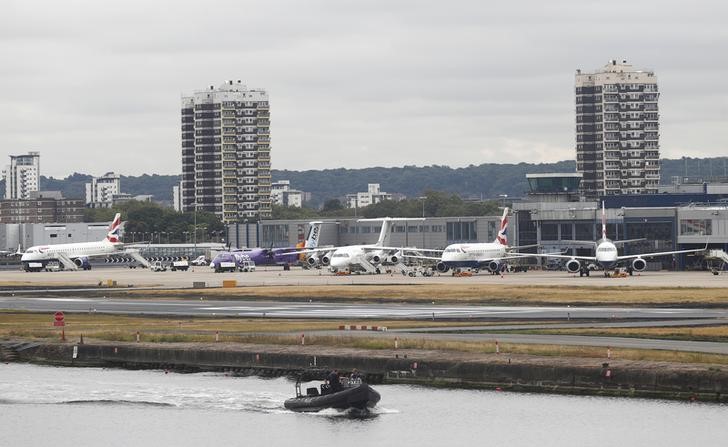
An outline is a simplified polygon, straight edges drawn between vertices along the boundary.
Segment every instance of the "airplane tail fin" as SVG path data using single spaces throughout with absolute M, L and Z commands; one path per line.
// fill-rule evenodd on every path
M 309 222 L 310 227 L 307 235 L 304 247 L 307 248 L 314 248 L 318 247 L 321 230 L 321 226 L 322 222 L 320 221 Z
M 504 210 L 503 215 L 500 222 L 500 226 L 498 234 L 497 234 L 495 242 L 504 245 L 508 245 L 507 237 L 508 219 L 508 214 L 509 208 L 505 206 Z
M 602 203 L 602 239 L 607 239 L 606 220 L 605 206 L 605 202 L 603 200 Z
M 383 246 L 388 238 L 391 226 L 391 220 L 387 218 L 382 220 L 382 224 L 379 237 L 375 245 L 379 246 Z
M 109 227 L 109 231 L 107 234 L 106 238 L 109 242 L 116 243 L 120 242 L 121 224 L 121 217 L 120 213 L 116 213 L 115 217 Z

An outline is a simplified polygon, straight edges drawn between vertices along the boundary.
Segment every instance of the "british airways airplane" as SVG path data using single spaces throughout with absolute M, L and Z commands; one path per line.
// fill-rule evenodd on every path
M 508 208 L 506 207 L 501 218 L 499 230 L 494 241 L 487 243 L 458 243 L 447 246 L 440 257 L 414 256 L 409 257 L 428 259 L 437 261 L 436 268 L 439 272 L 444 273 L 451 269 L 469 268 L 474 269 L 486 269 L 494 273 L 500 271 L 503 261 L 514 259 L 521 259 L 526 256 L 536 256 L 525 254 L 510 254 L 509 250 L 526 247 L 509 247 L 507 238 L 508 220 Z
M 22 255 L 21 260 L 24 270 L 28 271 L 39 270 L 31 264 L 40 264 L 44 265 L 50 260 L 58 260 L 66 270 L 77 270 L 81 268 L 88 270 L 92 269 L 88 258 L 98 256 L 104 256 L 122 251 L 124 244 L 120 241 L 121 223 L 121 214 L 117 213 L 109 228 L 107 235 L 103 240 L 96 242 L 73 243 L 63 244 L 31 246 Z
M 707 243 L 705 249 L 696 249 L 656 252 L 628 255 L 619 255 L 617 245 L 621 245 L 635 240 L 613 241 L 607 237 L 605 204 L 602 201 L 602 221 L 601 238 L 593 242 L 595 249 L 595 256 L 577 256 L 554 254 L 541 254 L 536 256 L 567 260 L 565 266 L 568 272 L 574 274 L 578 272 L 581 276 L 589 276 L 589 270 L 584 264 L 585 261 L 597 264 L 603 271 L 605 277 L 609 277 L 609 271 L 615 268 L 621 263 L 626 263 L 629 273 L 635 272 L 643 272 L 647 267 L 647 263 L 644 259 L 668 255 L 703 252 L 707 249 Z

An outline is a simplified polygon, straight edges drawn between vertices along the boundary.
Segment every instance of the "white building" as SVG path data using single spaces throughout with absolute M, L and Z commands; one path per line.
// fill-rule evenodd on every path
M 583 174 L 581 189 L 586 198 L 594 200 L 601 195 L 634 194 L 656 194 L 660 177 L 659 156 L 659 120 L 658 103 L 659 95 L 657 79 L 653 71 L 636 70 L 624 60 L 620 62 L 612 60 L 603 68 L 594 72 L 583 72 L 577 69 L 575 82 L 576 104 L 576 154 L 577 172 Z
M 392 200 L 392 194 L 380 191 L 380 184 L 376 183 L 377 184 L 368 184 L 368 192 L 360 192 L 353 194 L 347 194 L 346 196 L 347 208 L 360 208 L 386 200 Z
M 182 190 L 181 181 L 179 185 L 174 185 L 173 188 L 172 192 L 173 202 L 173 209 L 178 212 L 182 212 Z
M 271 188 L 271 200 L 273 204 L 291 207 L 302 207 L 304 193 L 302 191 L 291 189 L 289 180 L 280 180 L 280 181 L 272 183 Z
M 86 195 L 86 205 L 94 208 L 111 207 L 113 203 L 114 196 L 120 194 L 120 175 L 109 172 L 100 177 L 93 177 L 91 183 L 85 183 Z
M 31 192 L 40 191 L 40 169 L 39 164 L 40 152 L 30 152 L 26 155 L 10 156 L 10 163 L 3 172 L 6 187 L 5 194 L 5 199 L 29 199 Z
M 271 160 L 270 111 L 267 91 L 259 89 L 248 89 L 239 79 L 236 83 L 230 80 L 217 88 L 213 86 L 184 96 L 181 103 L 182 179 L 182 210 L 187 211 L 204 211 L 215 213 L 225 224 L 247 219 L 253 220 L 271 218 Z

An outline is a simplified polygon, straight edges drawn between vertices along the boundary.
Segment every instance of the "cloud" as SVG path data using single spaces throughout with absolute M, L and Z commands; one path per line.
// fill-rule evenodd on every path
M 273 166 L 280 169 L 292 169 L 439 164 L 463 166 L 485 162 L 555 161 L 574 157 L 574 69 L 595 70 L 613 58 L 626 58 L 636 66 L 655 70 L 660 83 L 661 143 L 663 157 L 725 155 L 728 84 L 728 60 L 717 55 L 728 53 L 728 32 L 723 23 L 728 7 L 719 2 L 697 1 L 689 8 L 676 1 L 615 2 L 571 1 L 499 3 L 460 0 L 446 4 L 433 1 L 214 1 L 208 2 L 131 0 L 126 2 L 10 0 L 0 20 L 0 157 L 32 150 L 41 151 L 44 174 L 62 176 L 71 172 L 178 173 L 180 169 L 179 97 L 231 78 L 269 91 L 271 101 Z

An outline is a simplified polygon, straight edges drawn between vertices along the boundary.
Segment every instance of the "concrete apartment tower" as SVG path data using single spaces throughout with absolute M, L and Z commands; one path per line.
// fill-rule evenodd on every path
M 620 62 L 613 60 L 599 70 L 587 74 L 577 69 L 575 86 L 576 100 L 576 156 L 577 172 L 582 173 L 581 192 L 586 199 L 595 199 L 600 195 L 637 194 L 656 194 L 660 177 L 659 156 L 659 123 L 658 102 L 659 94 L 657 80 L 654 72 L 636 70 L 624 60 Z
M 25 155 L 10 156 L 10 165 L 8 165 L 3 173 L 6 182 L 5 199 L 31 199 L 31 192 L 40 190 L 40 152 L 30 152 Z
M 109 172 L 100 177 L 93 177 L 91 183 L 85 183 L 86 199 L 86 205 L 93 208 L 106 207 L 113 207 L 114 196 L 121 194 L 120 185 L 120 175 Z
M 271 205 L 270 112 L 267 92 L 259 89 L 249 89 L 238 80 L 227 82 L 217 88 L 213 86 L 182 98 L 181 114 L 182 158 L 181 206 L 183 211 L 206 211 L 216 213 L 224 223 L 252 221 L 271 217 Z

